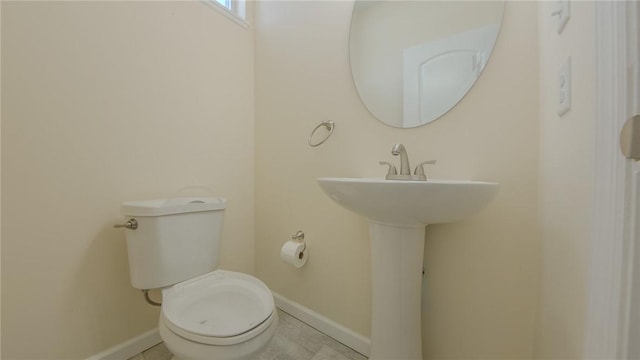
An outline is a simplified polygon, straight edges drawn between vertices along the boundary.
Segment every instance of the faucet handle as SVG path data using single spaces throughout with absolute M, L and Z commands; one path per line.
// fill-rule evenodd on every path
M 432 165 L 436 164 L 436 160 L 429 160 L 431 161 L 426 161 L 422 162 L 416 166 L 414 173 L 414 175 L 416 175 L 420 177 L 425 177 L 422 179 L 426 180 L 426 176 L 424 170 L 423 165 L 427 164 Z
M 388 165 L 388 171 L 387 176 L 392 175 L 397 175 L 397 171 L 396 166 L 388 162 L 383 161 L 379 161 L 379 164 L 382 165 Z

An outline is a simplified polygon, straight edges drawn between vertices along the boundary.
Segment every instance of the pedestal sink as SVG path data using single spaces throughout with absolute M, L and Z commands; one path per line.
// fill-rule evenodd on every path
M 422 359 L 421 314 L 421 280 L 423 265 L 425 226 L 431 224 L 455 222 L 469 217 L 484 207 L 498 192 L 498 184 L 486 182 L 442 180 L 412 181 L 402 181 L 371 178 L 319 178 L 318 182 L 323 191 L 332 199 L 342 206 L 368 219 L 370 227 L 372 262 L 372 321 L 370 359 L 378 360 L 397 359 Z

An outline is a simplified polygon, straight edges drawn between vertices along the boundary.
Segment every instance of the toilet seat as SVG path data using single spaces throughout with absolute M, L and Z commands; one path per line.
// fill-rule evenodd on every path
M 217 270 L 212 272 L 174 285 L 163 289 L 162 320 L 170 330 L 184 338 L 200 343 L 214 345 L 231 345 L 246 341 L 259 334 L 270 325 L 273 319 L 274 306 L 273 297 L 267 286 L 257 278 L 245 274 L 222 270 Z

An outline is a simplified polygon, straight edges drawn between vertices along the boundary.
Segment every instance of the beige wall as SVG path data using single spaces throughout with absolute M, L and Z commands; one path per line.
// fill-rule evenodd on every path
M 74 359 L 87 357 L 157 326 L 157 309 L 146 304 L 139 291 L 130 286 L 125 242 L 122 230 L 111 228 L 120 219 L 119 208 L 121 201 L 173 196 L 186 186 L 201 185 L 229 199 L 225 222 L 222 267 L 252 273 L 254 268 L 254 193 L 253 53 L 252 30 L 242 28 L 202 2 L 2 2 L 2 327 L 2 358 Z
M 1 100 L 0 102 L 0 165 L 1 163 L 1 148 L 2 150 L 1 141 L 1 130 L 2 126 L 1 125 L 2 121 L 1 110 Z M 1 211 L 1 205 L 0 207 L 0 249 L 1 249 L 2 220 Z M 2 10 L 2 6 L 0 3 L 0 40 L 1 38 L 1 27 L 2 29 L 1 23 L 2 13 L 1 8 Z M 1 165 L 0 167 L 0 188 L 1 190 L 2 176 Z M 2 296 L 1 295 L 1 285 L 0 288 L 0 309 L 2 308 L 1 303 Z M 0 357 L 2 352 L 1 347 L 2 338 L 0 335 Z M 2 256 L 0 251 L 0 275 L 1 273 L 1 260 Z M 1 193 L 2 193 L 0 189 L 0 205 L 1 203 L 1 197 L 2 199 Z M 0 325 L 2 322 L 1 317 L 1 310 L 0 313 Z M 0 70 L 1 68 L 1 55 L 0 57 Z M 1 83 L 1 70 L 0 72 L 0 85 Z M 0 100 L 1 98 L 1 85 L 0 87 Z M 1 46 L 0 44 L 0 50 Z M 1 275 L 0 278 L 1 280 Z
M 423 316 L 425 358 L 578 358 L 582 355 L 590 201 L 593 106 L 593 2 L 572 2 L 572 18 L 561 37 L 554 31 L 551 3 L 509 2 L 494 54 L 477 84 L 455 109 L 431 125 L 409 130 L 390 128 L 372 118 L 357 97 L 348 66 L 348 34 L 352 2 L 259 2 L 255 55 L 255 144 L 254 133 L 252 29 L 242 29 L 201 2 L 171 3 L 1 2 L 2 57 L 1 150 L 2 224 L 2 358 L 83 358 L 155 327 L 158 315 L 129 284 L 124 236 L 110 226 L 121 219 L 117 210 L 121 201 L 174 195 L 187 186 L 200 184 L 229 199 L 223 243 L 223 267 L 259 275 L 273 290 L 367 336 L 370 329 L 370 259 L 367 222 L 337 206 L 322 194 L 313 179 L 323 176 L 383 176 L 378 160 L 393 160 L 389 150 L 396 141 L 406 144 L 412 161 L 438 159 L 428 173 L 435 178 L 490 180 L 502 183 L 500 193 L 485 211 L 462 223 L 427 227 Z M 561 119 L 555 113 L 557 70 L 568 54 L 573 58 L 573 109 Z M 298 228 L 306 231 L 310 254 L 308 265 L 297 270 L 279 261 L 279 248 Z M 330 141 L 315 149 L 305 145 L 311 128 L 324 119 L 336 120 L 336 130 Z M 33 329 L 49 335 L 33 346 Z
M 538 227 L 538 56 L 537 3 L 508 2 L 505 11 L 504 24 L 493 55 L 479 81 L 459 105 L 441 119 L 424 127 L 407 130 L 391 128 L 372 118 L 360 101 L 351 80 L 348 58 L 348 37 L 352 3 L 327 1 L 256 3 L 255 71 L 256 75 L 256 263 L 256 273 L 275 291 L 367 336 L 370 330 L 370 252 L 367 221 L 342 209 L 322 194 L 314 178 L 325 176 L 383 176 L 386 170 L 378 165 L 379 160 L 398 161 L 389 154 L 393 143 L 405 143 L 412 161 L 437 159 L 439 163 L 428 170 L 433 178 L 490 180 L 502 183 L 499 195 L 485 210 L 469 220 L 456 224 L 427 227 L 425 254 L 426 273 L 423 306 L 424 358 L 532 358 L 534 326 L 538 301 L 540 253 Z M 281 245 L 298 229 L 304 229 L 308 239 L 309 259 L 305 267 L 296 269 L 281 262 L 278 257 Z M 337 125 L 333 136 L 322 146 L 311 149 L 305 141 L 315 124 L 327 119 L 333 119 Z
M 553 12 L 554 3 L 541 1 L 539 11 L 540 59 L 540 206 L 540 216 L 543 246 L 543 266 L 541 296 L 536 345 L 536 357 L 552 359 L 575 359 L 581 357 L 583 349 L 586 304 L 588 255 L 591 210 L 593 158 L 593 125 L 595 121 L 595 37 L 594 2 L 571 2 L 571 19 L 561 35 L 557 35 L 555 18 L 547 15 Z M 572 109 L 562 117 L 558 117 L 556 110 L 558 70 L 568 56 L 571 56 L 572 84 Z

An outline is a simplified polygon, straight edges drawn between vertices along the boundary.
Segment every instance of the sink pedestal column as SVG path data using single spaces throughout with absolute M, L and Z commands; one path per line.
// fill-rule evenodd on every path
M 370 229 L 372 260 L 372 319 L 370 360 L 403 359 L 422 360 L 421 314 L 421 292 L 425 227 L 424 225 L 413 226 L 396 226 L 370 222 Z

